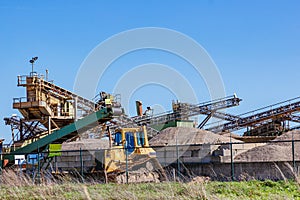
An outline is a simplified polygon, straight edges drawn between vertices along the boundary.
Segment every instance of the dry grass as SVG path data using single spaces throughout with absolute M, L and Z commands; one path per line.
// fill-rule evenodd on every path
M 279 182 L 267 181 L 217 182 L 204 178 L 199 177 L 188 183 L 169 182 L 161 183 L 125 184 L 101 184 L 94 182 L 82 183 L 66 176 L 62 179 L 42 178 L 40 184 L 34 184 L 34 180 L 30 177 L 23 174 L 21 177 L 19 173 L 9 170 L 4 172 L 1 176 L 0 193 L 1 199 L 77 199 L 161 199 L 247 199 L 300 199 L 299 179 L 296 176 L 296 181 L 277 181 Z

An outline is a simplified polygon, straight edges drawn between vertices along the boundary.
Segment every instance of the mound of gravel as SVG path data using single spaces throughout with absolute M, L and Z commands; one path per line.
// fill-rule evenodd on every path
M 296 140 L 300 140 L 300 131 L 298 130 L 294 130 L 296 131 L 292 131 L 285 133 L 273 140 L 276 143 L 266 143 L 268 144 L 262 146 L 256 147 L 247 151 L 236 156 L 234 160 L 236 161 L 249 162 L 253 162 L 274 161 L 292 161 L 292 143 L 290 142 L 280 142 L 283 141 L 292 140 L 293 136 L 295 141 Z M 300 142 L 295 142 L 295 146 L 294 144 L 295 150 L 295 158 L 298 160 L 300 157 Z
M 64 143 L 62 145 L 62 149 L 63 151 L 72 150 L 79 150 L 80 148 L 83 150 L 92 150 L 101 149 L 105 149 L 109 148 L 109 141 L 105 139 L 85 139 L 81 140 L 72 142 Z
M 171 127 L 161 131 L 159 134 L 152 138 L 149 142 L 151 146 L 158 146 L 177 145 L 175 144 L 181 145 L 202 144 L 206 144 L 225 143 L 230 142 L 230 137 L 219 135 L 212 132 L 195 128 L 181 127 Z M 232 142 L 240 142 L 242 141 L 238 140 L 232 138 Z
M 272 141 L 278 141 L 277 145 L 284 146 L 291 146 L 291 143 L 289 142 L 279 142 L 282 141 L 289 141 L 294 139 L 295 140 L 300 140 L 300 130 L 293 130 L 295 131 L 290 131 L 279 136 L 275 139 Z M 295 146 L 300 146 L 300 142 L 295 142 Z

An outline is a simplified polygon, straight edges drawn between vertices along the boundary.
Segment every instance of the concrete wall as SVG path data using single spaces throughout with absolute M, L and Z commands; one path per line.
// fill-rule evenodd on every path
M 62 171 L 66 171 L 75 169 L 80 170 L 81 170 L 81 166 L 83 166 L 83 170 L 86 172 L 90 171 L 90 170 L 96 166 L 95 157 L 95 151 L 82 151 L 80 157 L 80 152 L 78 151 L 68 151 L 70 152 L 64 151 L 61 156 L 56 157 L 51 164 L 55 167 L 53 168 L 57 168 Z M 81 163 L 82 160 L 82 164 Z
M 204 145 L 200 146 L 192 146 L 186 147 L 180 146 L 176 149 L 176 147 L 164 147 L 156 149 L 158 160 L 167 169 L 177 169 L 177 150 L 180 162 L 180 172 L 186 176 L 191 174 L 194 176 L 209 176 L 213 180 L 231 180 L 231 170 L 230 155 L 219 157 L 221 156 L 212 156 L 212 152 L 218 147 L 211 145 Z M 234 176 L 236 180 L 244 180 L 257 179 L 262 180 L 266 179 L 279 180 L 286 178 L 290 179 L 294 178 L 293 166 L 292 162 L 241 162 L 237 163 L 234 163 Z M 63 152 L 61 156 L 56 158 L 57 162 L 52 165 L 62 170 L 70 170 L 74 169 L 81 170 L 80 153 L 81 152 L 72 151 L 68 152 Z M 92 170 L 96 165 L 95 160 L 95 151 L 82 151 L 82 159 L 85 172 Z M 296 161 L 296 168 L 299 173 L 300 171 L 300 161 Z M 211 158 L 223 158 L 215 160 Z
M 295 178 L 295 174 L 293 171 L 293 162 L 253 162 L 251 163 L 234 163 L 234 176 L 235 180 L 254 180 L 252 179 L 260 180 L 264 180 L 268 179 L 275 180 L 291 179 Z M 213 180 L 217 180 L 224 181 L 231 180 L 231 163 L 216 163 L 212 164 L 200 163 L 193 163 L 195 164 L 189 163 L 181 163 L 180 167 L 180 171 L 183 175 L 187 175 L 191 174 L 195 176 L 208 176 Z M 298 160 L 296 163 L 296 169 L 299 176 L 300 167 L 300 163 Z M 170 165 L 177 170 L 177 164 L 173 163 L 175 164 Z
M 197 162 L 201 163 L 230 162 L 230 153 L 231 153 L 229 144 L 224 145 L 206 144 L 200 145 L 193 145 L 187 146 L 181 145 L 177 147 L 175 146 L 153 147 L 156 152 L 158 160 L 162 163 L 170 164 L 175 161 L 179 157 L 182 162 L 187 163 L 193 163 Z M 237 155 L 255 147 L 264 145 L 264 143 L 246 143 L 242 144 L 232 144 L 233 152 L 233 157 L 237 156 Z

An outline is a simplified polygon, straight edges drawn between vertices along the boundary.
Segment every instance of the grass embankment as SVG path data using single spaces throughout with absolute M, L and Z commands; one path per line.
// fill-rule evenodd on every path
M 287 182 L 281 181 L 277 182 L 267 181 L 250 181 L 246 182 L 219 182 L 197 183 L 162 183 L 118 185 L 114 184 L 88 184 L 70 183 L 58 184 L 40 185 L 14 186 L 2 185 L 0 189 L 0 195 L 1 199 L 68 199 L 161 199 L 242 199 L 300 199 L 300 193 L 299 184 L 292 181 Z

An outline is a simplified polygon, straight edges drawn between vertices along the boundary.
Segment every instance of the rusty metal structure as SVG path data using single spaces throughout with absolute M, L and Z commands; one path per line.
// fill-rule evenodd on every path
M 114 102 L 114 96 L 101 92 L 103 96 L 95 102 L 84 98 L 54 84 L 54 83 L 44 79 L 44 76 L 38 74 L 32 71 L 30 75 L 22 76 L 18 76 L 17 83 L 18 87 L 25 87 L 26 91 L 26 97 L 16 98 L 13 99 L 13 108 L 18 110 L 21 113 L 22 117 L 15 116 L 4 118 L 6 125 L 11 125 L 12 139 L 5 149 L 5 153 L 11 153 L 10 156 L 6 155 L 1 160 L 0 167 L 12 164 L 13 160 L 12 155 L 24 154 L 26 155 L 33 152 L 39 152 L 48 148 L 50 144 L 61 144 L 64 142 L 72 140 L 88 130 L 92 129 L 109 121 L 114 117 L 122 114 L 121 106 L 118 102 Z M 3 166 L 2 160 L 6 160 Z
M 278 135 L 282 133 L 283 131 L 293 129 L 289 125 L 290 122 L 294 122 L 299 123 L 300 121 L 300 116 L 296 115 L 300 112 L 300 97 L 292 99 L 275 104 L 252 111 L 237 116 L 236 120 L 221 124 L 216 123 L 208 125 L 211 126 L 207 130 L 215 132 L 234 131 L 247 128 L 247 131 L 243 134 L 246 136 L 267 136 Z
M 219 111 L 223 109 L 238 106 L 241 100 L 235 95 L 194 105 L 186 103 L 176 102 L 172 103 L 173 110 L 168 112 L 156 115 L 142 115 L 141 105 L 137 108 L 140 115 L 133 117 L 128 117 L 124 114 L 118 118 L 114 119 L 114 122 L 109 124 L 111 129 L 118 127 L 135 127 L 147 123 L 149 136 L 152 137 L 159 132 L 152 128 L 153 125 L 162 124 L 178 120 L 187 120 L 191 117 L 199 115 L 206 115 L 205 119 L 198 125 L 198 128 L 203 128 L 211 118 L 217 118 L 228 122 L 221 124 L 212 124 L 206 129 L 214 132 L 233 131 L 246 128 L 245 136 L 257 136 L 278 134 L 283 131 L 290 128 L 287 123 L 290 121 L 300 123 L 300 116 L 296 115 L 299 110 L 300 102 L 300 98 L 296 98 L 237 116 Z M 23 117 L 17 117 L 5 118 L 6 124 L 11 126 L 13 142 L 17 146 L 22 145 L 22 141 L 29 140 L 35 140 L 41 137 L 72 123 L 81 118 L 99 109 L 102 104 L 100 100 L 105 93 L 99 95 L 93 100 L 89 100 L 56 85 L 52 82 L 45 79 L 43 75 L 39 75 L 32 71 L 30 75 L 18 76 L 17 85 L 26 88 L 26 97 L 13 98 L 13 108 L 18 109 Z M 107 98 L 115 98 L 110 96 Z
M 232 136 L 247 143 L 274 139 L 278 135 L 287 130 L 298 129 L 300 126 L 290 127 L 290 122 L 300 123 L 300 115 L 296 115 L 300 112 L 300 97 L 292 99 L 236 116 L 225 112 L 224 109 L 237 106 L 243 100 L 234 95 L 197 104 L 182 103 L 178 101 L 173 101 L 171 111 L 155 115 L 150 107 L 144 112 L 140 101 L 136 101 L 137 116 L 131 117 L 125 116 L 120 103 L 120 96 L 111 95 L 104 92 L 99 93 L 92 101 L 59 86 L 48 80 L 48 76 L 40 75 L 33 71 L 33 64 L 37 57 L 30 59 L 32 66 L 32 71 L 29 75 L 17 76 L 17 86 L 26 88 L 26 97 L 13 98 L 13 107 L 21 113 L 22 117 L 15 116 L 4 118 L 5 124 L 11 126 L 12 141 L 8 146 L 8 151 L 2 152 L 2 140 L 0 140 L 0 168 L 7 166 L 13 166 L 19 155 L 29 160 L 34 153 L 38 159 L 38 175 L 40 169 L 47 169 L 53 160 L 53 147 L 61 148 L 61 144 L 75 139 L 81 134 L 92 129 L 96 132 L 107 131 L 110 150 L 100 151 L 96 160 L 105 160 L 104 165 L 100 166 L 98 173 L 103 169 L 110 173 L 128 172 L 127 168 L 145 168 L 150 160 L 156 158 L 156 152 L 149 147 L 148 139 L 160 133 L 154 126 L 170 127 L 178 122 L 191 122 L 190 118 L 199 115 L 204 115 L 204 119 L 197 127 L 202 130 L 211 118 L 216 118 L 227 122 L 220 124 L 208 124 L 209 128 L 205 128 L 216 133 L 247 129 L 243 136 Z M 165 174 L 158 161 L 153 160 L 151 166 L 158 166 L 161 174 Z M 136 170 L 135 181 L 145 172 L 140 173 Z M 128 163 L 128 152 L 131 148 L 129 159 L 133 163 Z M 94 173 L 95 167 L 87 173 Z M 39 157 L 44 158 L 41 164 Z M 80 160 L 82 157 L 80 148 Z M 46 155 L 40 155 L 42 151 Z
M 220 110 L 231 107 L 238 106 L 242 99 L 238 98 L 235 94 L 227 97 L 205 102 L 199 104 L 193 105 L 195 104 L 182 103 L 177 101 L 172 103 L 173 110 L 163 113 L 155 115 L 142 115 L 141 103 L 139 100 L 137 103 L 137 110 L 138 116 L 132 117 L 128 117 L 124 115 L 120 116 L 119 118 L 115 119 L 115 123 L 110 125 L 111 129 L 114 129 L 119 126 L 139 126 L 144 124 L 147 125 L 148 130 L 148 134 L 150 138 L 154 136 L 160 132 L 150 126 L 165 124 L 174 121 L 183 120 L 187 120 L 191 117 L 199 115 L 206 115 L 207 117 L 202 121 L 198 127 L 201 128 L 205 125 L 208 120 L 212 117 L 229 121 L 233 121 L 239 118 L 239 117 L 229 114 L 220 111 Z
M 105 107 L 105 102 L 102 98 L 97 98 L 96 101 L 89 100 L 78 95 L 70 91 L 58 86 L 51 81 L 46 80 L 43 75 L 39 75 L 35 72 L 31 72 L 30 75 L 18 76 L 17 81 L 17 86 L 26 88 L 26 97 L 13 98 L 13 108 L 18 110 L 21 113 L 22 117 L 15 116 L 4 118 L 6 125 L 11 125 L 12 139 L 11 144 L 13 148 L 17 148 L 38 140 L 43 137 L 50 134 L 55 131 L 74 123 L 78 120 Z M 111 94 L 108 99 L 115 104 L 110 106 L 120 107 L 120 104 L 115 102 Z
M 14 109 L 18 109 L 25 119 L 38 119 L 41 123 L 45 125 L 49 125 L 49 121 L 51 122 L 51 126 L 55 128 L 60 128 L 74 121 L 78 117 L 79 111 L 81 116 L 91 113 L 94 109 L 95 103 L 87 99 L 75 94 L 48 81 L 43 78 L 45 77 L 35 74 L 30 75 L 32 76 L 18 76 L 17 85 L 20 87 L 26 87 L 26 97 L 14 98 L 13 107 Z

